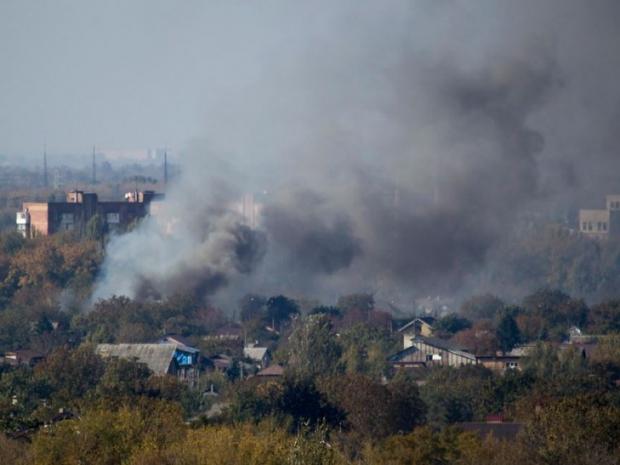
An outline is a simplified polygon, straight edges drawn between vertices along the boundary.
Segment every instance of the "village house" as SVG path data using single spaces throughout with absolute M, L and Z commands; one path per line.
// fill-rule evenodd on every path
M 1 358 L 0 356 L 0 362 L 3 363 L 14 366 L 22 365 L 26 365 L 33 366 L 38 363 L 45 359 L 45 355 L 38 352 L 26 349 L 21 349 L 19 350 L 6 352 Z
M 284 373 L 284 367 L 278 364 L 270 365 L 270 366 L 259 371 L 256 375 L 256 377 L 265 378 L 270 378 L 270 379 L 282 377 Z
M 614 236 L 616 237 L 620 235 L 620 195 L 607 195 L 606 200 L 606 209 L 583 209 L 579 210 L 578 219 L 578 229 L 581 234 L 587 237 L 598 239 L 604 239 Z
M 232 323 L 224 326 L 218 329 L 212 334 L 207 335 L 203 336 L 203 340 L 208 341 L 238 341 L 242 339 L 243 335 L 243 327 L 237 323 Z
M 402 334 L 403 340 L 403 348 L 407 348 L 413 346 L 412 340 L 416 337 L 420 336 L 425 337 L 433 337 L 433 326 L 436 320 L 433 317 L 428 316 L 424 317 L 416 317 L 397 331 Z
M 456 367 L 466 365 L 481 365 L 493 371 L 502 373 L 507 370 L 520 369 L 520 359 L 532 349 L 531 345 L 516 347 L 509 352 L 492 354 L 474 354 L 468 348 L 440 338 L 433 337 L 435 318 L 426 316 L 427 317 L 416 317 L 398 330 L 403 335 L 403 350 L 389 357 L 388 362 L 396 369 L 438 366 L 451 366 Z
M 393 355 L 387 360 L 396 368 L 422 367 L 439 366 L 457 366 L 476 364 L 478 360 L 474 354 L 467 352 L 467 349 L 451 342 L 437 338 L 423 337 L 410 338 L 410 344 L 401 351 Z
M 199 353 L 197 349 L 172 343 L 134 343 L 132 344 L 99 344 L 96 348 L 96 352 L 104 358 L 115 357 L 136 361 L 145 364 L 156 376 L 171 375 L 192 387 L 196 387 L 199 379 Z
M 268 367 L 270 362 L 270 354 L 268 348 L 264 347 L 260 347 L 253 344 L 249 344 L 244 347 L 243 351 L 244 357 L 249 359 L 256 363 L 260 369 Z

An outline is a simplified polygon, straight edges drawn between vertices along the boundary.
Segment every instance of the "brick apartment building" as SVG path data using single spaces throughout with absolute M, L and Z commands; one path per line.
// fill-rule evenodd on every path
M 30 238 L 40 235 L 49 235 L 63 231 L 73 231 L 83 235 L 87 222 L 96 215 L 100 216 L 108 230 L 121 229 L 134 221 L 147 215 L 151 201 L 161 198 L 161 194 L 157 194 L 153 191 L 133 192 L 125 194 L 125 201 L 99 201 L 96 193 L 86 193 L 78 190 L 67 193 L 65 202 L 25 202 L 21 211 L 17 213 L 16 222 L 18 231 L 25 237 Z

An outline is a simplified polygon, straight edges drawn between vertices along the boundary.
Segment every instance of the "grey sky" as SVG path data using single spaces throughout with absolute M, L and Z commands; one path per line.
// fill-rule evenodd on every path
M 45 141 L 51 151 L 85 152 L 94 143 L 100 146 L 124 148 L 163 146 L 184 146 L 192 137 L 201 135 L 211 95 L 242 87 L 254 79 L 264 54 L 270 53 L 272 30 L 260 30 L 264 24 L 254 16 L 261 8 L 237 7 L 234 2 L 135 0 L 127 1 L 45 0 L 39 1 L 3 0 L 0 5 L 0 153 L 19 155 L 40 151 Z

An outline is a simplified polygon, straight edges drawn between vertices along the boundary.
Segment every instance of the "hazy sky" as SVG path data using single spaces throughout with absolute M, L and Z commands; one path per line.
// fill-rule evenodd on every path
M 231 1 L 87 0 L 1 0 L 0 5 L 0 152 L 9 155 L 39 153 L 45 142 L 51 152 L 88 152 L 90 146 L 125 148 L 164 146 L 182 147 L 193 137 L 201 134 L 211 95 L 242 87 L 253 80 L 260 68 L 263 55 L 271 53 L 270 45 L 282 40 L 287 33 L 264 28 L 255 16 L 261 8 L 236 7 Z M 260 47 L 254 38 L 257 34 L 261 34 Z

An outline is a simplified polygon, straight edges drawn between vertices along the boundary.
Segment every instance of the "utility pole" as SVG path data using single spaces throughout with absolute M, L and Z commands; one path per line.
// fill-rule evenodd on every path
M 168 174 L 167 155 L 167 151 L 165 148 L 164 153 L 164 167 L 163 165 L 164 171 L 164 185 L 167 185 L 168 181 Z
M 43 162 L 43 183 L 44 187 L 48 188 L 48 174 L 47 159 L 46 148 L 46 144 L 44 145 Z
M 92 158 L 92 184 L 96 184 L 96 149 L 95 145 L 93 145 Z

